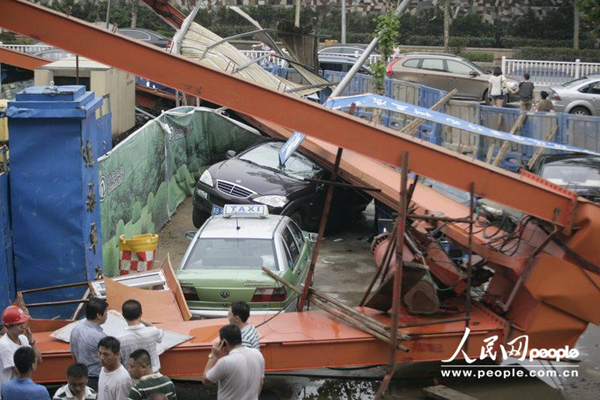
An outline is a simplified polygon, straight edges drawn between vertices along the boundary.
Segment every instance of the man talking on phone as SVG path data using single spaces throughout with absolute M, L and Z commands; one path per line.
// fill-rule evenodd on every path
M 205 368 L 202 382 L 206 385 L 218 384 L 218 400 L 257 400 L 262 388 L 264 377 L 264 359 L 260 351 L 253 348 L 243 347 L 242 342 L 241 330 L 235 325 L 231 324 L 221 328 L 219 332 L 220 339 L 219 343 L 214 343 Z

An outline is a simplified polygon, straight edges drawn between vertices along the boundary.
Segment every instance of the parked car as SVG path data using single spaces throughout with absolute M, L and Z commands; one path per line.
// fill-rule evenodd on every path
M 269 140 L 257 144 L 238 154 L 231 150 L 227 152 L 229 159 L 212 165 L 200 176 L 193 198 L 193 223 L 198 229 L 211 214 L 216 215 L 222 213 L 225 204 L 264 204 L 268 206 L 270 214 L 290 216 L 302 229 L 314 229 L 319 223 L 327 188 L 322 184 L 306 179 L 328 179 L 329 173 L 314 161 L 296 150 L 282 167 L 279 163 L 279 151 L 285 142 Z M 331 218 L 346 218 L 365 209 L 371 198 L 362 192 L 351 189 L 338 187 L 334 192 L 330 214 Z
M 567 82 L 559 86 L 551 86 L 549 94 L 556 112 L 563 112 L 578 115 L 587 115 L 600 116 L 600 75 L 590 75 L 592 76 L 583 77 Z
M 600 157 L 591 155 L 579 154 L 547 154 L 540 157 L 531 168 L 532 172 L 544 178 L 553 183 L 568 189 L 589 200 L 595 202 L 600 202 Z
M 167 38 L 158 33 L 148 29 L 138 28 L 124 28 L 116 30 L 118 33 L 137 39 L 156 46 L 162 48 L 167 48 L 171 40 Z
M 329 54 L 327 55 L 349 56 L 360 57 L 365 50 L 364 48 L 356 46 L 340 45 L 332 45 L 334 46 L 325 47 L 318 51 L 318 55 L 322 55 Z M 380 54 L 376 52 L 372 52 L 371 55 L 376 56 Z
M 353 66 L 358 60 L 358 58 L 350 55 L 346 56 L 333 55 L 329 54 L 319 54 L 318 58 L 319 62 L 319 69 L 321 73 L 327 70 L 331 71 L 335 71 L 347 73 Z M 372 72 L 366 63 L 360 67 L 359 72 L 361 74 L 371 75 Z
M 488 94 L 489 79 L 491 75 L 490 70 L 485 70 L 464 58 L 458 56 L 446 54 L 408 53 L 400 56 L 389 63 L 387 67 L 387 75 L 396 79 L 424 85 L 449 92 L 456 88 L 458 91 L 454 98 L 467 99 L 490 102 Z M 507 98 L 507 102 L 514 101 L 517 97 L 511 93 Z M 516 87 L 517 82 L 507 79 L 509 86 Z
M 261 271 L 262 266 L 267 268 L 294 286 L 299 287 L 305 281 L 314 247 L 314 234 L 302 232 L 296 223 L 287 216 L 269 215 L 265 205 L 248 204 L 250 205 L 226 205 L 224 214 L 210 217 L 193 238 L 184 256 L 177 276 L 191 313 L 198 317 L 225 317 L 232 301 L 245 301 L 250 305 L 253 315 L 269 314 L 281 311 L 296 311 L 298 295 Z

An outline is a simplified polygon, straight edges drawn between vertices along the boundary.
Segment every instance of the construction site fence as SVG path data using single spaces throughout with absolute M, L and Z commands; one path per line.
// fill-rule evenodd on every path
M 136 235 L 157 233 L 166 223 L 186 197 L 192 195 L 200 176 L 208 166 L 225 159 L 227 150 L 242 151 L 260 139 L 257 131 L 207 108 L 180 107 L 164 113 L 159 117 L 149 122 L 128 137 L 105 156 L 99 158 L 100 192 L 100 210 L 102 222 L 104 275 L 115 276 L 119 274 L 119 239 L 121 235 L 130 238 Z

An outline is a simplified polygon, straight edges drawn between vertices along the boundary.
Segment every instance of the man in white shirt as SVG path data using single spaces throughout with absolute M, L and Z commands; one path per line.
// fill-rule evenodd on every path
M 141 303 L 136 300 L 129 300 L 122 304 L 122 314 L 128 325 L 124 333 L 120 334 L 117 338 L 119 339 L 121 347 L 121 363 L 126 366 L 130 356 L 135 350 L 144 349 L 150 354 L 153 371 L 155 373 L 160 371 L 160 362 L 156 345 L 162 341 L 164 334 L 163 330 L 156 328 L 149 322 L 142 319 L 142 308 Z
M 132 386 L 132 381 L 129 373 L 125 367 L 120 363 L 120 343 L 116 338 L 108 336 L 101 339 L 98 345 L 98 352 L 100 363 L 102 367 L 99 378 L 98 387 L 98 400 L 120 400 L 127 399 L 130 390 Z
M 265 364 L 263 356 L 259 350 L 243 346 L 241 332 L 237 325 L 229 324 L 219 330 L 220 342 L 214 344 L 212 348 L 206 365 L 202 382 L 207 386 L 218 382 L 218 400 L 257 400 L 263 386 Z
M 30 318 L 21 308 L 11 305 L 5 309 L 2 315 L 2 322 L 7 331 L 0 339 L 0 389 L 2 383 L 16 378 L 17 376 L 14 370 L 14 354 L 16 350 L 23 346 L 32 347 L 35 353 L 37 363 L 41 363 L 41 353 L 37 347 L 27 323 Z

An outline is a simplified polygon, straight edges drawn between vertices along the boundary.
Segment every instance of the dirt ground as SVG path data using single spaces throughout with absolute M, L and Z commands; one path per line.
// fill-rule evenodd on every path
M 594 400 L 600 398 L 600 328 L 591 325 L 576 346 L 582 353 L 578 369 L 580 377 L 567 379 L 561 383 L 561 389 L 552 388 L 536 378 L 491 378 L 487 379 L 467 378 L 442 378 L 440 374 L 440 363 L 398 365 L 388 393 L 388 399 L 425 399 L 421 392 L 422 387 L 442 384 L 479 399 L 544 400 L 564 399 L 571 400 Z M 316 266 L 314 286 L 352 307 L 358 304 L 375 270 L 370 245 L 364 238 L 372 233 L 374 209 L 371 204 L 359 219 L 352 221 L 346 221 L 339 228 L 328 231 L 322 244 L 319 260 Z M 343 370 L 329 369 L 267 374 L 261 400 L 274 399 L 369 399 L 373 397 L 385 372 L 382 367 Z M 174 269 L 178 268 L 189 243 L 184 234 L 193 230 L 191 198 L 187 198 L 171 220 L 159 233 L 158 259 L 161 260 L 168 252 Z M 178 382 L 178 399 L 183 400 L 216 399 L 216 387 L 207 388 L 196 382 Z

